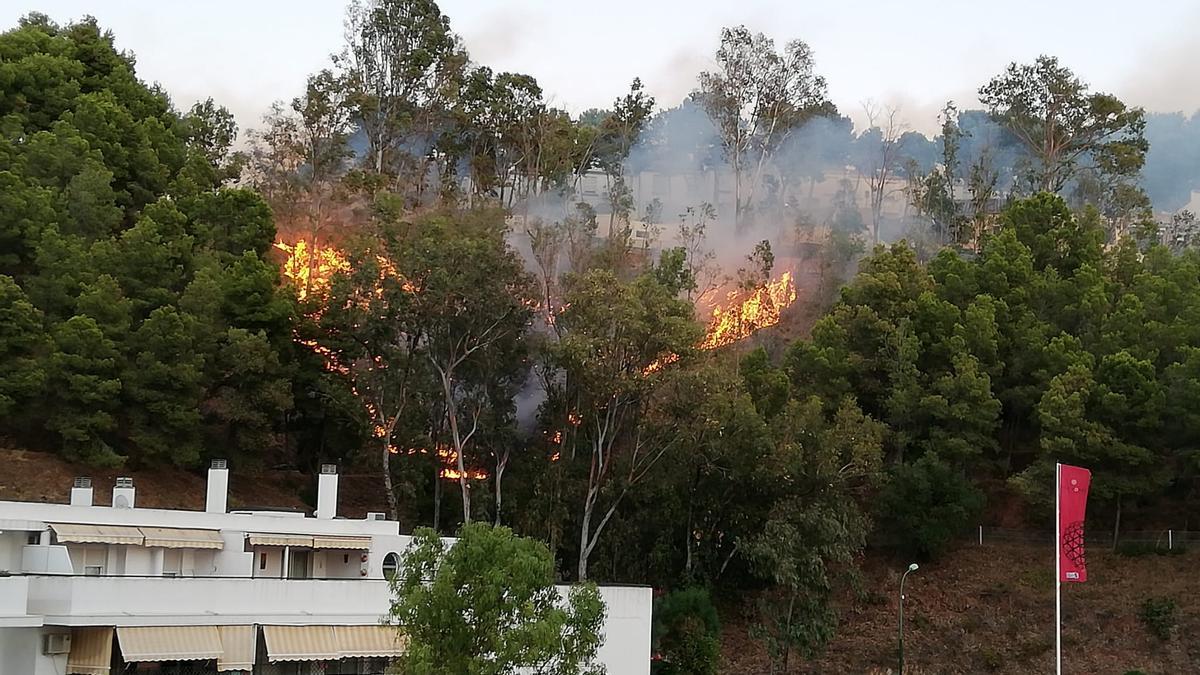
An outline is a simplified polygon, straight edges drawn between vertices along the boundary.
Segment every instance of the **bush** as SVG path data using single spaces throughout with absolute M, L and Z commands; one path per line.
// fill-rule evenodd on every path
M 963 474 L 942 461 L 935 454 L 926 454 L 914 462 L 895 467 L 879 497 L 877 516 L 881 529 L 901 552 L 927 560 L 940 555 L 952 541 L 977 520 L 984 506 L 984 496 Z
M 1174 600 L 1166 597 L 1147 598 L 1142 605 L 1139 617 L 1148 631 L 1161 640 L 1168 640 L 1177 622 L 1177 606 Z
M 706 589 L 694 588 L 671 592 L 655 602 L 653 622 L 653 635 L 654 651 L 662 659 L 654 664 L 654 675 L 716 675 L 720 658 L 719 616 Z

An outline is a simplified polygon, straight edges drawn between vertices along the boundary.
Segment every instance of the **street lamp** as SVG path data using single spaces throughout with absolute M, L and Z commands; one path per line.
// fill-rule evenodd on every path
M 903 633 L 904 601 L 905 597 L 904 592 L 904 583 L 907 575 L 919 569 L 919 566 L 915 563 L 911 563 L 902 576 L 900 583 L 899 606 L 899 675 L 903 675 L 904 671 L 904 652 Z

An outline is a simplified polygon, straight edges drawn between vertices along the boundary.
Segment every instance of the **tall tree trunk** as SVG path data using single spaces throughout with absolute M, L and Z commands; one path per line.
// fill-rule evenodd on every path
M 507 452 L 502 460 L 498 454 L 494 477 L 495 501 L 495 510 L 494 525 L 498 526 L 501 525 L 502 497 L 502 481 L 503 475 L 507 462 Z
M 441 472 L 440 459 L 435 459 L 434 470 L 434 501 L 433 528 L 436 532 L 440 532 L 440 518 L 442 491 Z
M 398 505 L 391 475 L 390 466 L 391 446 L 390 437 L 383 440 L 381 469 L 383 477 L 383 481 L 389 510 L 389 519 L 394 520 L 398 520 Z
M 588 568 L 588 560 L 590 553 L 589 540 L 591 521 L 594 506 L 594 502 L 591 495 L 590 488 L 585 503 L 585 507 L 581 527 L 578 568 L 577 571 L 577 582 L 583 582 L 587 580 Z
M 453 398 L 453 391 L 452 374 L 444 369 L 441 376 L 446 405 L 447 420 L 449 424 L 456 457 L 457 467 L 459 474 L 458 478 L 461 492 L 463 513 L 463 524 L 470 524 L 471 515 L 469 486 L 465 467 L 464 452 L 464 440 L 460 433 L 457 415 L 457 405 Z

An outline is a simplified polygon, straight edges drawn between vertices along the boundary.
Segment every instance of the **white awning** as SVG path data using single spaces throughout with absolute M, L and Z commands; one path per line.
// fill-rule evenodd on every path
M 72 629 L 71 647 L 68 657 L 66 675 L 109 675 L 111 668 L 113 627 L 87 627 Z
M 50 526 L 54 531 L 60 543 L 91 543 L 129 545 L 143 545 L 144 537 L 141 531 L 135 527 L 107 525 L 71 524 L 51 523 Z
M 357 626 L 335 626 L 334 631 L 337 638 L 339 653 L 342 658 L 363 657 L 395 657 L 403 655 L 408 639 L 400 635 L 398 626 L 380 625 L 359 625 Z
M 218 658 L 217 667 L 218 672 L 233 671 L 252 671 L 256 655 L 256 627 L 252 625 L 242 625 L 238 626 L 217 626 L 223 651 L 223 655 Z
M 312 548 L 314 539 L 312 536 L 285 534 L 250 534 L 246 537 L 250 545 L 259 546 L 284 546 Z
M 263 625 L 263 632 L 269 662 L 294 661 L 336 660 L 341 658 L 335 633 L 332 626 L 291 626 Z
M 213 530 L 140 527 L 140 531 L 144 534 L 144 545 L 149 547 L 202 549 L 214 549 L 219 550 L 223 548 L 223 540 L 219 531 Z
M 352 550 L 366 550 L 370 548 L 371 541 L 370 537 L 326 536 L 318 536 L 313 537 L 312 548 L 319 549 Z
M 151 626 L 149 627 L 120 627 L 116 629 L 123 659 L 127 662 L 147 662 L 201 660 L 218 659 L 223 653 L 221 640 L 216 626 Z

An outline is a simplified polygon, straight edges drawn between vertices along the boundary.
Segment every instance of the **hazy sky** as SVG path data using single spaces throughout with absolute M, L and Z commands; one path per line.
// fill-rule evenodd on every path
M 943 101 L 952 98 L 965 108 L 975 103 L 974 90 L 1012 61 L 1029 61 L 1041 53 L 1055 54 L 1097 89 L 1109 91 L 1150 110 L 1191 112 L 1200 109 L 1200 70 L 1194 32 L 1200 24 L 1200 4 L 1195 0 L 1013 0 L 985 3 L 972 0 L 626 0 L 440 0 L 440 4 L 477 63 L 535 75 L 552 102 L 571 111 L 607 106 L 639 75 L 663 107 L 677 104 L 694 86 L 696 73 L 710 66 L 722 26 L 743 23 L 783 42 L 797 37 L 810 43 L 833 100 L 845 114 L 861 119 L 861 103 L 868 99 L 900 107 L 902 117 L 915 129 L 930 130 Z M 162 83 L 182 109 L 209 95 L 235 112 L 242 126 L 255 124 L 272 100 L 292 98 L 301 90 L 306 75 L 326 65 L 343 40 L 343 0 L 4 0 L 0 5 L 0 26 L 10 27 L 27 11 L 40 10 L 61 23 L 92 13 L 117 36 L 118 47 L 137 54 L 141 78 Z

